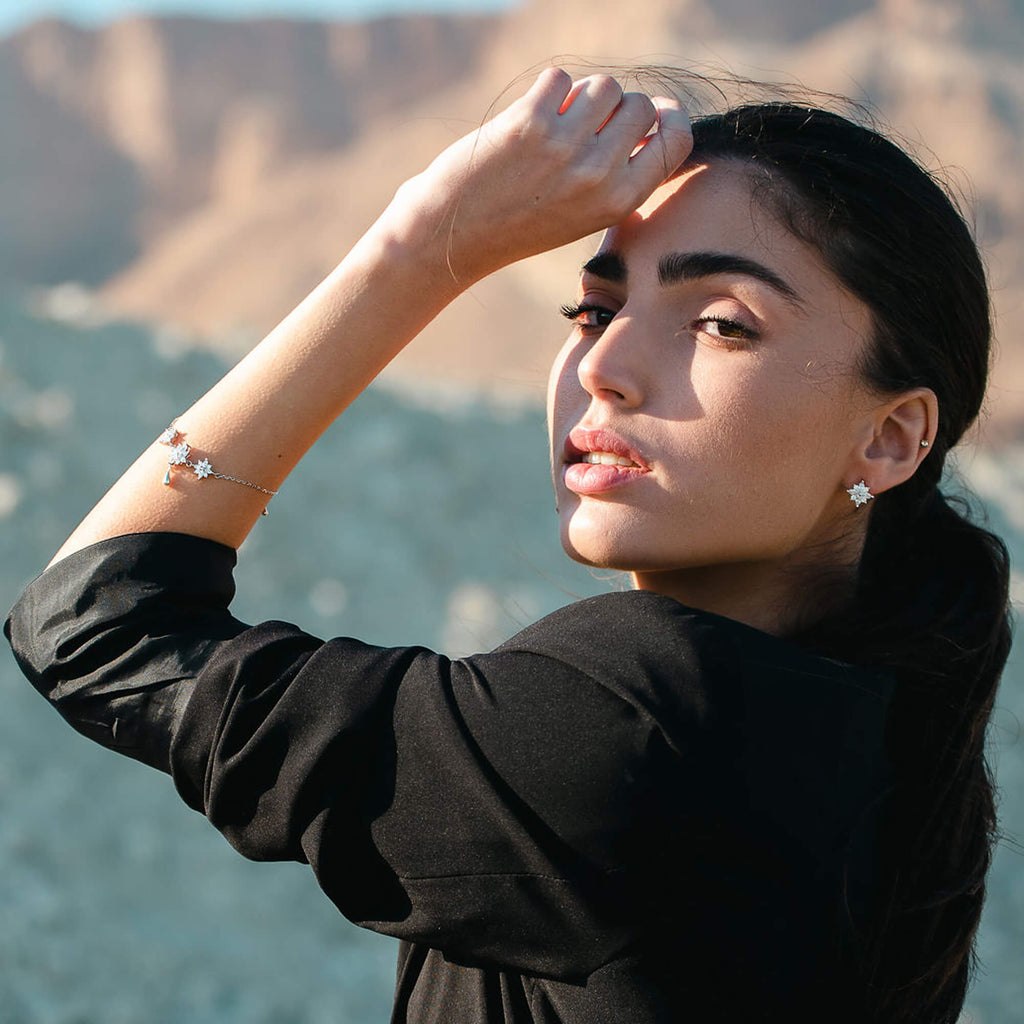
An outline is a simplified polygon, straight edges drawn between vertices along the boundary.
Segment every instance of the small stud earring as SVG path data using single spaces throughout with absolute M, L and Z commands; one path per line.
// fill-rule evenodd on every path
M 924 439 L 920 441 L 920 447 L 925 448 L 931 447 L 930 446 L 930 441 Z
M 874 497 L 865 481 L 862 480 L 846 491 L 857 508 L 865 504 Z

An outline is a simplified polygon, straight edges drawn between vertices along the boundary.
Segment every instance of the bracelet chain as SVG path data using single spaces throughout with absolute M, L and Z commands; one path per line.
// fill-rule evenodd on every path
M 278 493 L 253 482 L 216 471 L 206 457 L 197 462 L 193 461 L 191 457 L 193 449 L 183 438 L 181 433 L 173 423 L 163 431 L 159 439 L 161 443 L 169 446 L 171 450 L 168 457 L 168 465 L 163 480 L 164 485 L 169 485 L 171 481 L 171 468 L 175 466 L 184 466 L 190 468 L 198 479 L 212 477 L 240 484 L 273 497 Z M 266 507 L 261 514 L 268 515 Z

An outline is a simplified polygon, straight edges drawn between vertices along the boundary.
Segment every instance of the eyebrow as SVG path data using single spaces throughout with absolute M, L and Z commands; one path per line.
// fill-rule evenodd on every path
M 802 301 L 798 292 L 781 277 L 767 266 L 749 258 L 735 254 L 715 252 L 678 252 L 665 255 L 659 260 L 658 269 L 659 284 L 666 285 L 727 273 L 748 276 L 767 284 L 790 302 L 799 305 Z M 613 283 L 625 283 L 628 275 L 627 265 L 621 255 L 612 251 L 595 254 L 583 267 L 584 272 Z
M 611 251 L 597 253 L 583 265 L 582 271 L 612 283 L 624 283 L 628 275 L 625 261 L 619 254 Z

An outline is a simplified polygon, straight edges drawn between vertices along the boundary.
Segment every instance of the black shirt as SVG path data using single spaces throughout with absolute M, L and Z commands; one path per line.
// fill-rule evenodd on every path
M 139 534 L 100 542 L 61 561 L 28 586 L 5 628 L 24 672 L 74 727 L 102 744 L 171 773 L 179 792 L 249 858 L 308 861 L 325 893 L 351 921 L 402 939 L 394 1022 L 632 1023 L 856 1018 L 858 997 L 856 934 L 872 915 L 872 883 L 879 855 L 877 817 L 892 775 L 882 744 L 891 682 L 887 675 L 829 660 L 746 626 L 646 592 L 615 593 L 575 603 L 537 622 L 492 652 L 455 661 L 421 648 L 380 648 L 342 637 L 324 642 L 280 621 L 249 627 L 229 615 L 235 552 L 213 542 L 178 534 Z

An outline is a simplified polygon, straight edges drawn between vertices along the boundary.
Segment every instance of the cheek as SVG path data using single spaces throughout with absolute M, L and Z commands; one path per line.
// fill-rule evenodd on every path
M 822 386 L 792 372 L 770 373 L 755 367 L 728 380 L 707 381 L 699 390 L 704 422 L 687 438 L 681 429 L 679 459 L 689 459 L 698 473 L 689 483 L 705 490 L 712 503 L 709 513 L 717 518 L 723 529 L 736 529 L 740 522 L 750 531 L 778 537 L 783 544 L 800 537 L 813 527 L 837 492 L 849 444 L 847 403 L 838 388 Z
M 548 375 L 546 395 L 546 414 L 549 439 L 553 438 L 555 411 L 559 393 L 563 390 L 560 385 L 566 362 L 571 349 L 570 342 L 566 342 L 555 358 Z
M 580 356 L 578 340 L 570 336 L 554 360 L 548 378 L 546 401 L 546 414 L 549 445 L 553 455 L 555 447 L 562 444 L 567 426 L 566 421 L 571 415 L 584 393 L 577 375 L 577 368 Z
M 833 513 L 850 444 L 851 401 L 842 378 L 811 378 L 799 367 L 717 352 L 702 354 L 698 348 L 688 366 L 676 368 L 666 359 L 661 380 L 678 380 L 678 387 L 656 389 L 635 428 L 660 455 L 657 487 L 623 494 L 621 501 L 584 502 L 568 491 L 559 492 L 562 543 L 571 557 L 600 566 L 640 570 L 782 556 L 816 536 L 822 524 Z M 566 346 L 554 364 L 549 391 L 549 423 L 554 422 L 556 443 L 560 443 L 566 425 L 579 411 L 574 395 L 584 394 L 575 375 L 571 345 Z
M 753 436 L 743 438 L 749 446 L 746 459 L 750 500 L 757 504 L 760 518 L 773 524 L 777 534 L 797 543 L 813 533 L 835 507 L 849 453 L 849 422 L 843 417 L 846 406 L 843 396 L 804 384 L 778 396 L 778 400 L 751 411 L 749 431 Z
M 673 398 L 673 406 L 665 416 L 666 453 L 669 461 L 693 474 L 690 480 L 679 479 L 687 488 L 720 486 L 733 477 L 751 472 L 777 443 L 777 425 L 771 422 L 776 414 L 770 390 L 763 387 L 755 367 L 741 368 L 735 363 L 724 367 L 718 358 L 701 359 L 698 353 L 685 384 Z
M 809 378 L 800 370 L 784 364 L 774 366 L 752 363 L 727 379 L 716 375 L 702 382 L 699 392 L 701 404 L 715 422 L 715 431 L 722 444 L 751 460 L 762 461 L 765 472 L 779 460 L 796 464 L 816 462 L 818 455 L 835 445 L 839 436 L 846 433 L 844 424 L 849 415 L 848 404 L 838 381 L 828 382 Z

